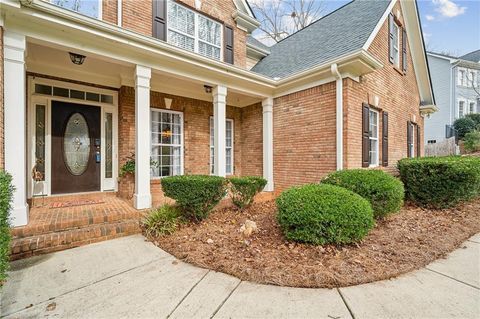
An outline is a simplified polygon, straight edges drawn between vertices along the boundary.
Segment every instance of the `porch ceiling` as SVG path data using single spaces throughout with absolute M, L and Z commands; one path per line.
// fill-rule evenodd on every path
M 27 54 L 26 63 L 28 72 L 95 84 L 114 88 L 118 88 L 123 85 L 130 86 L 134 86 L 134 65 L 107 57 L 94 54 L 87 53 L 80 49 L 69 48 L 29 38 L 27 44 Z M 207 101 L 212 101 L 212 95 L 205 92 L 204 85 L 214 86 L 214 84 L 201 82 L 158 70 L 152 70 L 151 89 L 158 92 L 192 98 Z M 244 107 L 261 101 L 261 97 L 251 96 L 229 88 L 227 96 L 227 104 L 238 107 Z M 70 61 L 69 52 L 72 52 L 86 55 L 85 62 L 81 65 L 75 65 Z

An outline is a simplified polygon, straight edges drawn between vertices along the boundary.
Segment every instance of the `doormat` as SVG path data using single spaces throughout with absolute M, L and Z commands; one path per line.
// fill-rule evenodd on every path
M 71 201 L 55 202 L 51 203 L 49 208 L 52 209 L 69 207 L 82 206 L 88 205 L 101 204 L 105 202 L 101 200 L 79 200 L 77 201 Z

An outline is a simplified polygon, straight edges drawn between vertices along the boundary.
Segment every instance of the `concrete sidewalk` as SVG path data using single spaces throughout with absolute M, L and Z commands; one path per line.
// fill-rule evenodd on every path
M 423 269 L 400 277 L 396 279 L 340 289 L 307 289 L 279 287 L 243 282 L 233 277 L 182 263 L 137 235 L 14 262 L 10 274 L 1 296 L 1 316 L 7 318 L 166 318 L 363 318 L 480 318 L 480 234 L 473 237 L 446 259 L 437 261 Z

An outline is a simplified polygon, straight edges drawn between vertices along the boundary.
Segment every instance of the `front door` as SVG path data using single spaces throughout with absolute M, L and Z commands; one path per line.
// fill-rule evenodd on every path
M 51 129 L 52 135 L 52 141 L 51 192 L 53 194 L 75 193 L 79 192 L 100 191 L 100 178 L 101 166 L 100 162 L 101 138 L 101 130 L 100 119 L 101 113 L 99 107 L 89 106 L 65 102 L 52 101 L 52 125 Z

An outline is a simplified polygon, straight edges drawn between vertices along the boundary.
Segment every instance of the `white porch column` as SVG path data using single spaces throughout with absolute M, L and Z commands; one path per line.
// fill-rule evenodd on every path
M 226 139 L 226 103 L 227 87 L 218 85 L 213 90 L 213 107 L 214 119 L 213 117 L 214 125 L 214 175 L 225 177 L 226 175 L 226 151 L 225 147 Z
M 263 176 L 267 181 L 264 191 L 274 191 L 273 166 L 273 98 L 267 98 L 262 101 L 263 113 Z
M 15 189 L 11 214 L 11 221 L 13 226 L 21 226 L 28 224 L 28 205 L 26 201 L 27 184 L 26 159 L 26 94 L 25 90 L 26 84 L 25 63 L 26 40 L 25 35 L 5 30 L 4 35 L 4 124 L 5 158 L 5 170 L 12 175 Z
M 135 183 L 134 206 L 137 209 L 141 209 L 150 208 L 152 200 L 150 190 L 150 87 L 151 69 L 143 66 L 137 65 L 135 69 L 135 153 Z

